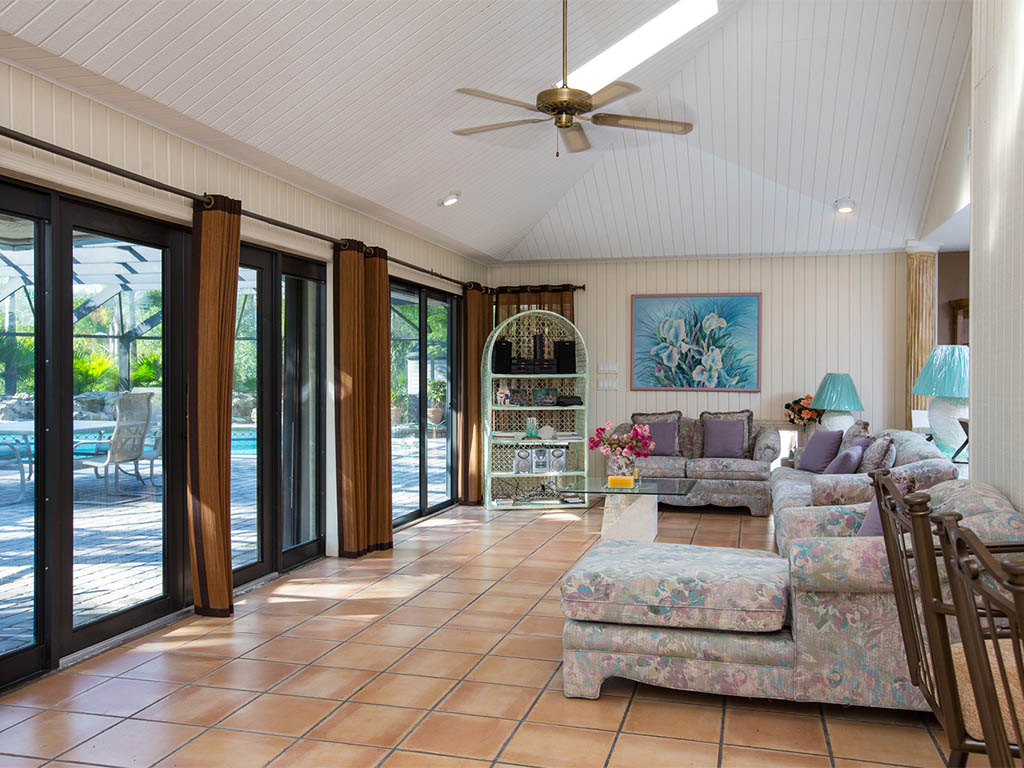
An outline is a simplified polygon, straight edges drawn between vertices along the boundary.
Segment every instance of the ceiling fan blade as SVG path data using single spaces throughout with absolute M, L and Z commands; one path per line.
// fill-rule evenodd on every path
M 639 87 L 629 83 L 621 81 L 615 81 L 603 87 L 592 96 L 592 106 L 591 111 L 607 106 L 607 105 L 640 91 Z
M 680 135 L 689 133 L 693 127 L 691 123 L 653 118 L 603 113 L 590 115 L 593 124 L 597 125 L 680 134 Z
M 567 151 L 572 153 L 586 151 L 592 147 L 583 129 L 582 125 L 578 123 L 574 123 L 571 127 L 565 129 L 561 129 L 561 134 L 564 140 L 564 144 Z
M 534 112 L 538 111 L 535 104 L 533 104 L 510 98 L 477 89 L 465 88 L 457 88 L 456 92 L 518 107 Z
M 525 119 L 485 125 L 463 129 L 453 130 L 452 133 L 456 135 L 465 136 L 521 125 L 548 122 L 553 118 L 548 117 L 546 118 L 539 118 Z

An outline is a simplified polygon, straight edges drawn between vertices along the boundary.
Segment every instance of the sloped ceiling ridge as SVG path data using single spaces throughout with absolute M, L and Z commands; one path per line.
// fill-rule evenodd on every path
M 679 69 L 644 115 L 694 122 L 695 130 L 684 138 L 625 132 L 505 256 L 510 261 L 687 257 L 731 255 L 873 252 L 897 249 L 919 234 L 948 116 L 955 103 L 957 81 L 970 44 L 970 4 L 960 1 L 821 3 L 810 0 L 751 0 L 729 17 Z M 839 197 L 853 197 L 858 207 L 852 216 L 837 216 L 832 206 Z

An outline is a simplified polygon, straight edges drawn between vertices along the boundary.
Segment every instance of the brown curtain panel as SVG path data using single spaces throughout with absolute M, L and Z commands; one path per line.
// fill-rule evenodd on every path
M 558 313 L 572 322 L 574 321 L 574 308 L 573 285 L 544 285 L 542 286 L 509 286 L 496 288 L 497 304 L 496 322 L 500 323 L 518 313 L 527 310 L 546 310 Z
M 390 380 L 390 361 L 389 286 L 386 251 L 349 240 L 347 247 L 334 245 L 334 370 L 337 447 L 337 495 L 339 510 L 340 554 L 346 557 L 357 557 L 367 553 L 392 548 L 391 463 L 389 410 Z
M 241 201 L 213 195 L 210 206 L 196 200 L 194 207 L 191 274 L 191 310 L 193 319 L 188 350 L 186 419 L 187 425 L 187 511 L 195 610 L 201 615 L 228 616 L 233 612 L 233 591 L 230 537 L 230 445 L 236 303 L 240 248 Z
M 460 458 L 460 497 L 464 503 L 477 504 L 482 500 L 482 445 L 481 422 L 481 358 L 486 340 L 493 327 L 494 309 L 493 296 L 479 284 L 471 283 L 464 287 L 463 300 L 463 316 L 460 324 L 462 359 L 462 407 Z

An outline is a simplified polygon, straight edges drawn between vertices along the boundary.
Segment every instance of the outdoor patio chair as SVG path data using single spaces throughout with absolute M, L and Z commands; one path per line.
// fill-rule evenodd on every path
M 144 448 L 141 458 L 149 461 L 149 476 L 151 484 L 155 486 L 154 473 L 154 466 L 156 461 L 162 459 L 163 439 L 162 428 L 158 427 L 152 430 L 153 443 L 151 447 Z
M 24 498 L 26 483 L 26 478 L 25 467 L 22 453 L 17 444 L 4 442 L 0 442 L 0 470 L 5 470 L 9 469 L 18 471 L 20 484 L 17 496 L 9 503 L 13 505 L 20 502 Z
M 144 485 L 144 480 L 139 469 L 139 462 L 142 458 L 152 412 L 152 392 L 121 394 L 116 403 L 116 424 L 109 440 L 88 440 L 76 442 L 74 447 L 77 452 L 82 445 L 93 444 L 97 447 L 97 457 L 77 459 L 74 466 L 75 470 L 91 468 L 98 479 L 103 469 L 104 489 L 105 493 L 109 493 L 109 478 L 111 467 L 114 471 L 115 490 L 119 489 L 118 479 L 119 473 L 134 474 L 140 483 Z M 122 468 L 126 464 L 132 464 L 134 471 L 130 473 Z M 107 449 L 105 454 L 98 454 L 100 447 Z

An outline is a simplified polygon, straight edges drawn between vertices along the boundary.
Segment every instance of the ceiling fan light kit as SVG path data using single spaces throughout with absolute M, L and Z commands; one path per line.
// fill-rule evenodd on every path
M 591 145 L 582 126 L 576 119 L 587 121 L 594 125 L 683 135 L 692 131 L 692 123 L 654 118 L 606 113 L 587 114 L 638 91 L 638 87 L 622 82 L 611 82 L 593 94 L 583 90 L 570 87 L 567 82 L 568 59 L 567 54 L 567 0 L 563 0 L 563 74 L 561 86 L 540 91 L 533 104 L 476 89 L 458 88 L 457 92 L 545 114 L 550 117 L 523 119 L 454 130 L 452 134 L 465 136 L 522 125 L 552 121 L 561 132 L 565 147 L 570 152 L 578 152 L 590 149 Z

